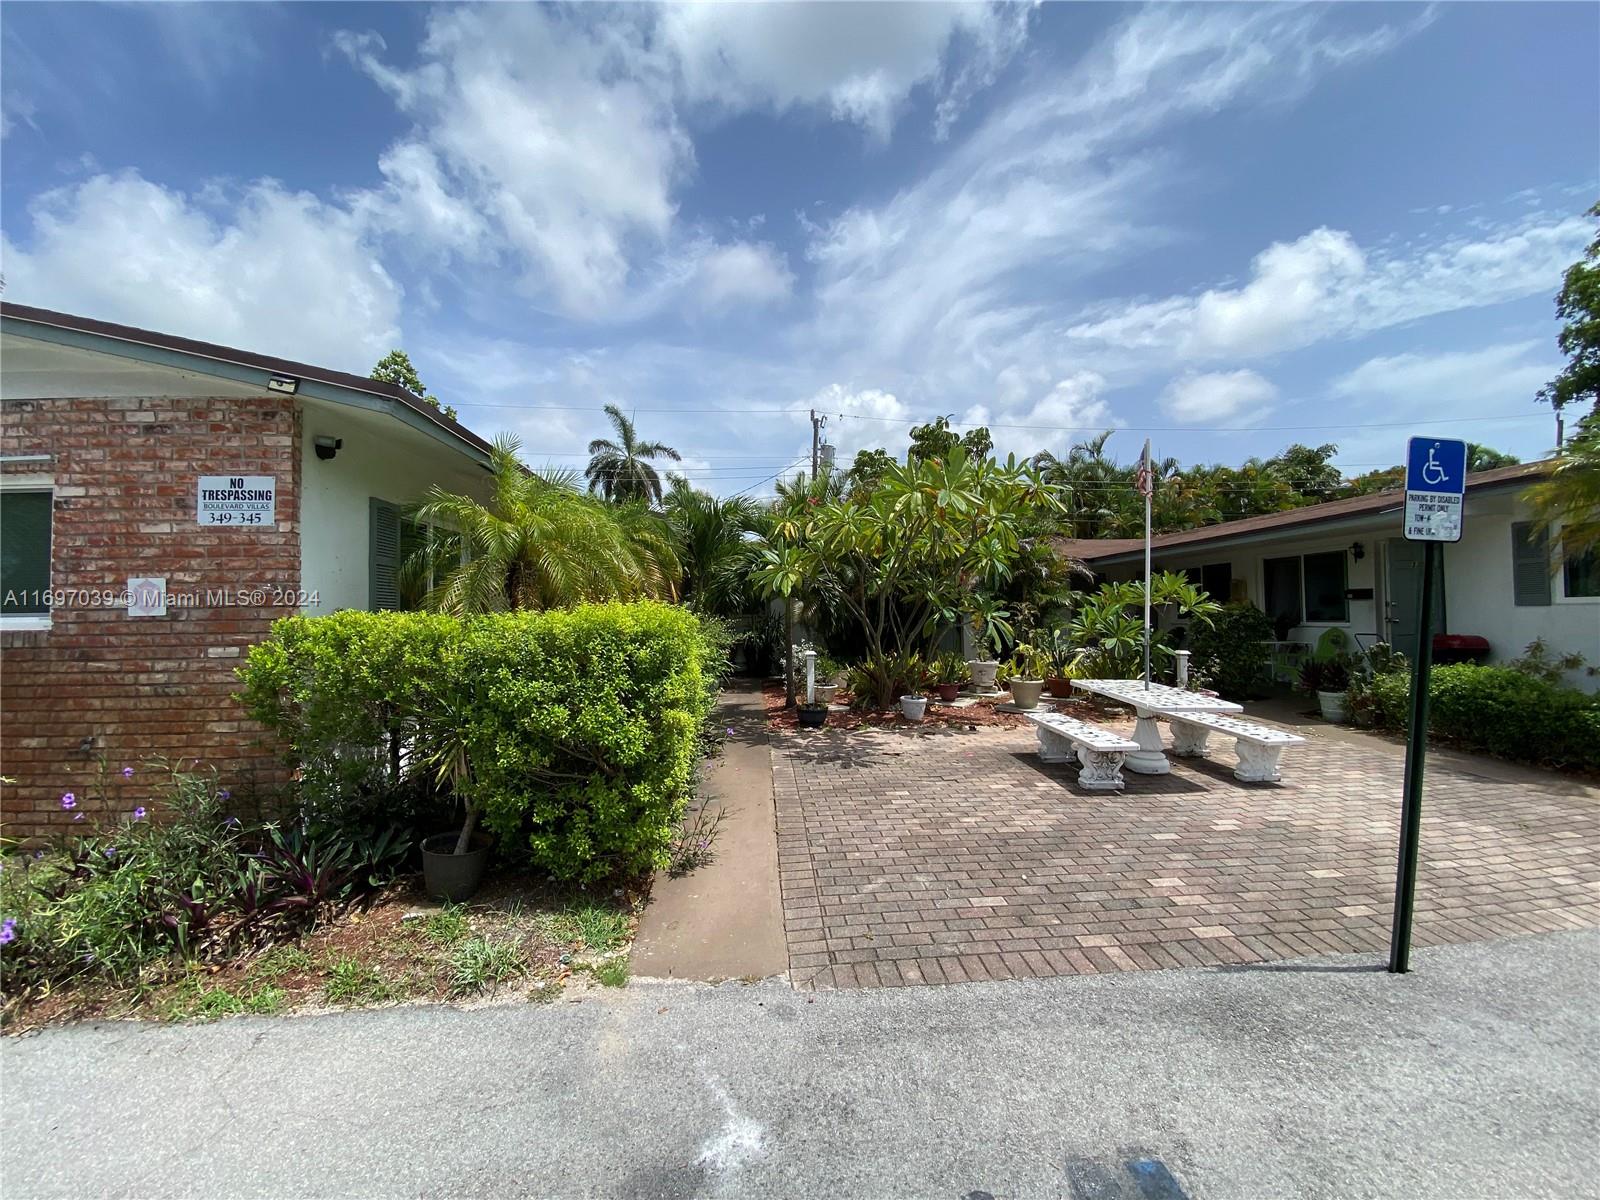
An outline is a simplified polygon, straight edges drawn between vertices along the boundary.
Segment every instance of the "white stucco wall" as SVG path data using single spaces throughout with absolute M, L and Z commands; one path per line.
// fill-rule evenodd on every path
M 369 600 L 370 498 L 376 498 L 404 506 L 419 499 L 430 485 L 482 496 L 486 493 L 488 473 L 464 455 L 386 415 L 306 400 L 302 410 L 302 588 L 317 595 L 317 603 L 301 610 L 313 616 L 347 608 L 367 609 Z M 340 438 L 344 444 L 332 460 L 318 459 L 314 447 L 317 436 Z

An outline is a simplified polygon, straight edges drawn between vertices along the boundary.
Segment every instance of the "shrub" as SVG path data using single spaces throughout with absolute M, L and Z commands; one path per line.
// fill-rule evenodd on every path
M 1260 694 L 1270 666 L 1270 653 L 1265 643 L 1273 638 L 1272 623 L 1264 612 L 1249 602 L 1236 602 L 1225 605 L 1209 627 L 1198 623 L 1191 631 L 1189 642 L 1192 678 L 1214 689 L 1226 698 L 1237 700 L 1251 698 Z
M 454 618 L 402 613 L 343 613 L 321 618 L 292 617 L 276 623 L 270 641 L 253 649 L 242 673 L 247 710 L 286 741 L 290 759 L 326 805 L 362 804 L 375 794 L 452 787 L 460 800 L 482 807 L 483 822 L 508 846 L 523 845 L 534 867 L 559 878 L 591 880 L 613 873 L 640 873 L 668 864 L 670 845 L 693 779 L 700 728 L 714 704 L 725 646 L 684 609 L 649 602 Z M 468 768 L 442 781 L 410 747 L 459 746 Z M 380 667 L 351 666 L 344 657 L 372 648 Z
M 1593 769 L 1600 768 L 1600 699 L 1509 667 L 1458 664 L 1435 667 L 1430 674 L 1430 730 L 1466 747 L 1513 759 Z M 1409 675 L 1393 672 L 1373 676 L 1371 687 L 1374 721 L 1381 726 L 1404 731 L 1409 721 Z

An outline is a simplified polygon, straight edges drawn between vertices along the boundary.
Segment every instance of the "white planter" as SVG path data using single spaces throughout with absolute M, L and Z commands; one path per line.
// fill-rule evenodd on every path
M 814 688 L 816 702 L 826 705 L 832 703 L 835 695 L 839 689 L 837 685 L 829 684 L 816 684 Z
M 1349 716 L 1345 692 L 1331 692 L 1320 690 L 1316 693 L 1322 718 L 1335 723 L 1345 723 Z
M 1028 710 L 1035 709 L 1039 705 L 1044 685 L 1043 679 L 1027 680 L 1014 678 L 1008 681 L 1013 705 L 1019 709 Z
M 974 690 L 982 692 L 996 690 L 996 683 L 997 673 L 1000 665 L 998 661 L 970 660 L 967 664 L 971 672 L 971 686 Z
M 923 720 L 928 702 L 926 697 L 908 695 L 900 697 L 900 704 L 903 714 L 908 720 L 915 721 Z

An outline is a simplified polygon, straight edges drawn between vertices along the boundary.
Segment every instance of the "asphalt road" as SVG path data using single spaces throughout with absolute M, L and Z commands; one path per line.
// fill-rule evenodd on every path
M 1072 1197 L 1077 1200 L 1255 1197 L 1576 1197 L 1600 1195 L 1593 1155 L 1600 1121 L 1599 931 L 1420 951 L 1413 975 L 1392 978 L 1357 960 L 807 996 L 781 985 L 634 983 L 623 993 L 542 1007 L 409 1008 L 301 1019 L 237 1019 L 206 1026 L 105 1025 L 9 1040 L 0 1050 L 0 1185 L 7 1200 L 41 1196 L 537 1196 Z

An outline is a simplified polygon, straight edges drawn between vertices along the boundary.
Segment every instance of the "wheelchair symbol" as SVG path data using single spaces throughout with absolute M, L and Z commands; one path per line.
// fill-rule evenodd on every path
M 1446 470 L 1434 460 L 1437 447 L 1430 447 L 1428 451 L 1427 460 L 1421 471 L 1423 481 L 1431 485 L 1437 485 L 1443 483 L 1447 477 Z

